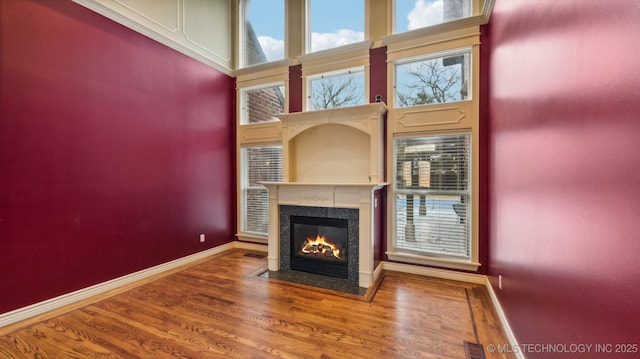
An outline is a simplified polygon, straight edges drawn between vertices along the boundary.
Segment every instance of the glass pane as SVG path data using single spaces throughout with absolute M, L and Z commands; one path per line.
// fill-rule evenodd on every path
M 469 191 L 470 149 L 470 139 L 468 135 L 460 135 L 458 136 L 433 136 L 417 138 L 406 138 L 396 139 L 396 188 L 401 189 L 412 188 L 439 191 Z
M 411 61 L 396 64 L 395 85 L 395 107 L 405 107 L 452 102 L 470 99 L 469 89 L 470 69 L 470 52 L 462 52 L 445 56 Z
M 249 90 L 243 90 L 244 94 L 243 99 L 244 102 L 242 108 L 243 113 L 241 119 L 241 124 L 248 124 L 269 121 L 273 121 L 277 120 L 276 115 L 284 113 L 284 107 L 285 103 L 284 96 L 284 86 L 279 85 Z
M 359 42 L 364 40 L 364 0 L 309 0 L 309 19 L 310 23 L 308 28 L 310 32 L 308 48 L 308 52 L 313 52 L 345 45 L 352 43 Z
M 470 220 L 471 216 L 470 187 L 470 167 L 471 145 L 470 134 L 458 135 L 431 136 L 408 138 L 398 138 L 394 140 L 396 178 L 394 182 L 394 201 L 396 221 L 395 228 L 395 248 L 424 253 L 431 255 L 468 259 L 470 255 Z
M 246 0 L 243 2 L 244 8 L 244 49 L 243 67 L 249 66 L 272 61 L 280 60 L 284 58 L 284 50 L 285 46 L 284 39 L 284 0 Z
M 268 222 L 269 218 L 268 207 L 268 191 L 260 182 L 278 182 L 282 180 L 282 146 L 265 146 L 263 147 L 250 147 L 241 149 L 241 165 L 242 170 L 241 177 L 241 230 L 246 233 L 266 236 L 268 233 Z
M 364 73 L 361 69 L 357 71 L 350 71 L 346 73 L 330 75 L 325 75 L 309 79 L 309 86 L 310 100 L 309 104 L 312 110 L 319 110 L 342 107 L 351 106 L 365 103 Z
M 458 19 L 472 16 L 473 12 L 471 0 L 395 0 L 395 33 L 404 32 L 438 24 Z
M 468 259 L 470 255 L 469 201 L 468 196 L 439 196 L 412 194 L 396 194 L 395 198 L 396 222 L 396 240 L 395 244 L 397 248 L 439 256 L 454 257 Z

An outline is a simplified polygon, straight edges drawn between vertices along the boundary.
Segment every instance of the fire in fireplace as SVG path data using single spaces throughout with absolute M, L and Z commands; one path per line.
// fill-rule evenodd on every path
M 291 247 L 291 269 L 339 278 L 348 278 L 348 219 L 316 217 L 298 216 L 292 215 L 290 219 L 291 237 L 290 243 Z

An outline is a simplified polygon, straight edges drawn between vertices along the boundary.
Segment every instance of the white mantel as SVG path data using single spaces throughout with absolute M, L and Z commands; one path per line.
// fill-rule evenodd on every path
M 359 209 L 359 257 L 358 274 L 359 286 L 367 288 L 373 284 L 381 271 L 374 269 L 375 257 L 374 242 L 375 234 L 374 217 L 375 209 L 379 204 L 375 202 L 374 191 L 383 188 L 388 183 L 360 183 L 326 184 L 283 182 L 269 182 L 263 183 L 269 190 L 269 210 L 270 216 L 268 240 L 268 269 L 277 272 L 280 268 L 280 226 L 279 205 Z
M 283 182 L 262 183 L 269 189 L 268 268 L 272 271 L 279 271 L 281 262 L 280 253 L 280 205 L 358 209 L 359 226 L 358 251 L 359 255 L 358 272 L 358 282 L 360 287 L 368 288 L 376 279 L 374 238 L 376 227 L 374 217 L 375 209 L 379 204 L 375 203 L 375 191 L 387 185 L 383 180 L 384 176 L 383 125 L 387 109 L 385 103 L 372 103 L 363 105 L 315 111 L 300 112 L 280 115 L 283 152 Z

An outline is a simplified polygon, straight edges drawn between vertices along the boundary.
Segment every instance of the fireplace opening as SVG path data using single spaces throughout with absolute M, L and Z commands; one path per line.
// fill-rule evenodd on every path
M 291 248 L 290 268 L 295 270 L 338 278 L 348 279 L 348 219 L 316 217 L 298 216 L 291 215 L 290 218 L 291 238 L 290 242 Z

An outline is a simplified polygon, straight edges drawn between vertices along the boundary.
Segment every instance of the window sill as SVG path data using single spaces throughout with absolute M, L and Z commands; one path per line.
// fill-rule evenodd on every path
M 243 233 L 239 233 L 235 235 L 239 241 L 250 242 L 256 243 L 267 244 L 268 240 L 267 236 L 262 236 L 254 235 Z
M 388 251 L 386 253 L 390 260 L 395 261 L 416 264 L 434 266 L 446 268 L 462 270 L 476 272 L 481 265 L 480 263 L 476 262 L 432 257 L 424 255 L 420 255 L 401 252 L 394 252 Z

